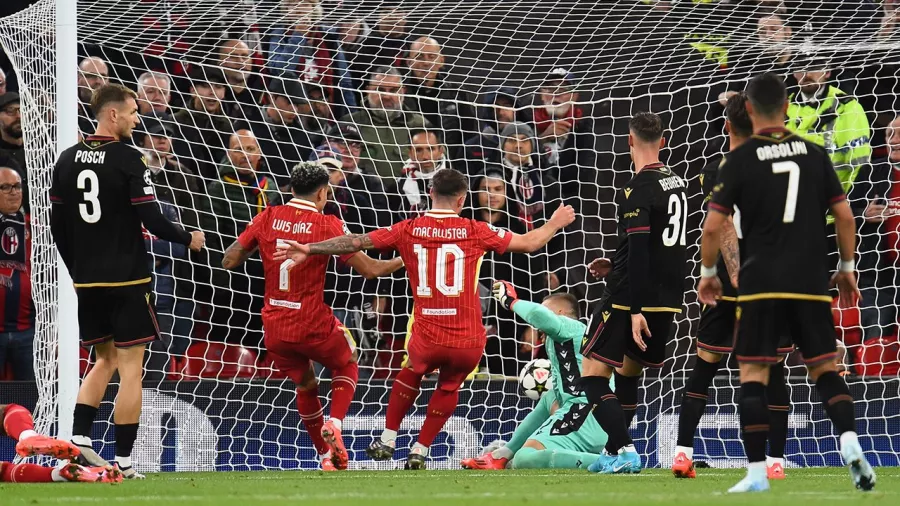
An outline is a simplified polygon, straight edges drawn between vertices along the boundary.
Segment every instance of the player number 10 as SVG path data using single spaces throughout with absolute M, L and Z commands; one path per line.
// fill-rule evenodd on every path
M 772 173 L 779 174 L 788 173 L 788 183 L 783 218 L 783 223 L 793 223 L 795 216 L 799 183 L 799 174 L 800 168 L 798 164 L 792 161 L 784 161 L 780 162 L 776 162 L 772 164 Z
M 442 244 L 436 251 L 436 266 L 435 273 L 436 279 L 435 286 L 439 292 L 446 296 L 455 297 L 462 293 L 464 282 L 464 254 L 461 248 L 455 244 Z M 428 278 L 428 250 L 420 244 L 414 244 L 413 248 L 418 260 L 418 278 L 417 295 L 424 297 L 432 297 L 432 288 Z M 448 284 L 448 268 L 452 275 L 452 280 Z

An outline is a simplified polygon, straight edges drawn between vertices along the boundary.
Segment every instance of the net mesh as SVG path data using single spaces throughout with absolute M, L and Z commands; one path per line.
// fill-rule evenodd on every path
M 278 201 L 290 167 L 313 156 L 344 169 L 333 173 L 333 201 L 327 211 L 339 215 L 354 232 L 369 231 L 415 214 L 427 205 L 424 174 L 431 165 L 449 165 L 469 175 L 473 189 L 466 213 L 522 232 L 542 221 L 560 199 L 577 207 L 578 220 L 544 250 L 532 255 L 486 257 L 481 273 L 482 296 L 490 338 L 477 381 L 468 384 L 448 437 L 437 443 L 438 466 L 454 467 L 494 439 L 506 437 L 531 406 L 516 394 L 514 377 L 527 360 L 541 352 L 535 333 L 489 299 L 490 280 L 509 279 L 534 301 L 555 289 L 574 292 L 587 308 L 600 298 L 604 284 L 589 278 L 585 264 L 616 249 L 614 192 L 631 178 L 627 122 L 634 112 L 649 110 L 660 114 L 668 128 L 663 160 L 689 183 L 689 258 L 684 313 L 678 316 L 665 367 L 648 372 L 634 435 L 653 466 L 670 462 L 680 390 L 691 367 L 699 310 L 696 299 L 701 211 L 700 171 L 726 149 L 722 103 L 728 92 L 740 90 L 748 77 L 763 70 L 782 72 L 795 87 L 794 62 L 808 57 L 833 70 L 830 83 L 857 100 L 866 114 L 861 132 L 822 121 L 834 157 L 865 145 L 869 180 L 885 183 L 853 205 L 883 204 L 889 216 L 897 209 L 886 145 L 897 105 L 900 32 L 895 2 L 692 2 L 454 1 L 396 2 L 220 0 L 130 2 L 101 0 L 78 3 L 79 94 L 84 102 L 99 82 L 120 82 L 139 91 L 142 122 L 133 139 L 149 159 L 158 196 L 170 218 L 207 232 L 208 252 L 196 256 L 148 236 L 154 260 L 154 290 L 164 341 L 151 347 L 141 431 L 135 461 L 141 470 L 280 468 L 316 465 L 293 406 L 293 386 L 273 367 L 261 344 L 262 271 L 257 258 L 231 273 L 220 268 L 223 252 L 261 207 Z M 55 416 L 55 252 L 49 232 L 47 190 L 55 154 L 53 2 L 45 0 L 0 22 L 0 41 L 19 75 L 31 197 L 35 304 L 38 309 L 36 360 L 40 398 L 35 418 L 49 431 Z M 860 275 L 871 309 L 836 311 L 848 367 L 870 375 L 854 381 L 860 429 L 882 464 L 896 464 L 897 420 L 887 399 L 897 388 L 895 247 L 876 240 L 899 230 L 890 218 L 861 226 L 861 243 Z M 368 283 L 341 265 L 331 265 L 326 298 L 358 341 L 361 375 L 356 416 L 344 436 L 359 450 L 378 426 L 388 396 L 385 384 L 400 368 L 411 300 L 404 275 Z M 839 463 L 828 422 L 794 360 L 794 403 L 787 457 L 798 466 Z M 734 378 L 716 383 L 697 450 L 719 466 L 741 465 Z M 222 173 L 246 166 L 255 170 L 250 189 L 223 182 Z M 103 402 L 100 440 L 112 442 L 111 402 Z M 94 131 L 92 115 L 82 103 L 76 111 L 84 136 Z M 437 141 L 410 138 L 424 125 L 441 134 Z M 520 143 L 499 142 L 500 131 L 510 123 Z M 383 66 L 395 68 L 406 84 L 401 96 L 398 82 Z M 474 422 L 481 437 L 466 437 Z

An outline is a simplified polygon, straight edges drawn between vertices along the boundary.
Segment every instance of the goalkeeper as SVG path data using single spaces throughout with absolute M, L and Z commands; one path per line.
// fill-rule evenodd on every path
M 540 331 L 551 364 L 552 390 L 544 394 L 536 407 L 518 426 L 508 444 L 476 458 L 464 459 L 461 463 L 465 469 L 504 469 L 511 460 L 511 469 L 536 468 L 585 469 L 598 458 L 607 441 L 607 436 L 591 413 L 591 407 L 577 385 L 580 376 L 582 358 L 578 350 L 586 329 L 586 325 L 579 321 L 578 300 L 570 294 L 563 293 L 550 295 L 540 304 L 517 299 L 514 286 L 504 280 L 493 284 L 493 294 L 503 307 L 513 312 Z

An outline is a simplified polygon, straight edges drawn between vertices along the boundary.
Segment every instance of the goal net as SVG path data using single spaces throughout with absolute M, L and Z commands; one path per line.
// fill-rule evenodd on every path
M 314 158 L 331 168 L 332 195 L 326 211 L 341 217 L 352 232 L 370 231 L 414 215 L 428 206 L 427 183 L 432 170 L 447 165 L 468 174 L 472 187 L 466 215 L 520 232 L 540 224 L 561 201 L 575 206 L 579 219 L 536 255 L 486 255 L 478 284 L 490 339 L 481 365 L 464 387 L 458 408 L 433 447 L 433 467 L 457 468 L 460 460 L 508 437 L 534 404 L 519 394 L 515 377 L 527 361 L 543 353 L 536 333 L 489 298 L 491 280 L 511 280 L 526 298 L 538 301 L 553 290 L 575 293 L 586 315 L 603 293 L 603 282 L 592 279 L 585 266 L 595 257 L 611 257 L 617 244 L 614 195 L 631 177 L 627 121 L 638 110 L 661 114 L 667 129 L 663 160 L 689 183 L 688 215 L 683 227 L 689 255 L 683 312 L 677 317 L 664 368 L 647 371 L 632 434 L 649 466 L 667 466 L 673 457 L 680 394 L 692 365 L 700 306 L 697 300 L 702 168 L 727 150 L 722 104 L 754 74 L 766 70 L 784 73 L 792 94 L 792 126 L 824 145 L 838 166 L 856 176 L 853 205 L 860 217 L 860 275 L 865 307 L 834 310 L 863 445 L 877 465 L 897 465 L 900 446 L 896 271 L 899 187 L 894 185 L 900 154 L 900 135 L 888 128 L 898 113 L 900 22 L 896 2 L 571 1 L 165 0 L 148 1 L 86 0 L 78 3 L 78 102 L 63 106 L 61 115 L 76 115 L 81 136 L 93 133 L 89 91 L 108 80 L 137 90 L 142 121 L 132 140 L 144 152 L 163 212 L 188 228 L 207 232 L 207 251 L 197 255 L 147 235 L 162 341 L 150 346 L 135 463 L 140 471 L 316 468 L 315 453 L 294 406 L 294 385 L 274 368 L 261 341 L 262 271 L 258 256 L 232 272 L 221 268 L 224 251 L 260 209 L 284 201 L 291 166 Z M 0 45 L 12 61 L 19 88 L 30 194 L 34 299 L 38 313 L 35 343 L 36 394 L 25 388 L 41 431 L 56 431 L 58 364 L 80 360 L 83 375 L 92 359 L 58 352 L 57 313 L 73 309 L 58 305 L 55 248 L 50 235 L 48 191 L 57 134 L 55 2 L 43 0 L 0 22 Z M 382 426 L 392 378 L 400 368 L 412 301 L 405 274 L 369 282 L 339 263 L 330 264 L 325 298 L 356 340 L 361 372 L 356 400 L 343 429 L 355 468 L 387 468 L 366 458 L 363 449 Z M 839 465 L 836 437 L 798 360 L 790 362 L 792 404 L 787 455 L 790 466 Z M 721 467 L 742 465 L 735 370 L 731 366 L 717 377 L 697 439 L 695 458 Z M 94 444 L 103 456 L 113 458 L 112 391 L 108 392 L 95 425 Z M 399 459 L 421 425 L 430 391 L 428 385 L 401 430 Z M 327 398 L 329 371 L 316 369 Z

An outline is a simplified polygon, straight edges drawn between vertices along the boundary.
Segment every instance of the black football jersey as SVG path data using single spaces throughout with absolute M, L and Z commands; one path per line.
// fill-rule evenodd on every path
M 628 236 L 632 234 L 650 234 L 650 285 L 646 299 L 642 304 L 643 311 L 663 311 L 680 312 L 683 305 L 688 208 L 687 207 L 686 182 L 660 163 L 647 166 L 633 177 L 631 181 L 617 193 L 618 246 L 613 261 L 613 268 L 607 279 L 604 300 L 610 300 L 614 309 L 630 310 L 630 300 L 628 262 Z
M 713 161 L 705 166 L 701 174 L 701 184 L 704 197 L 703 205 L 705 210 L 707 210 L 708 204 L 711 200 L 713 191 L 718 179 L 718 173 L 721 166 L 724 165 L 727 155 L 719 159 Z M 732 286 L 724 259 L 720 252 L 717 263 L 718 275 L 723 287 L 723 295 L 724 300 L 733 300 L 737 295 L 737 289 Z M 739 241 L 739 250 L 742 234 L 740 227 L 739 212 L 735 209 L 734 218 L 734 223 Z
M 771 298 L 817 299 L 830 300 L 827 296 L 829 274 L 826 223 L 826 214 L 831 205 L 846 198 L 829 157 L 823 149 L 783 129 L 772 129 L 756 135 L 728 155 L 725 164 L 720 168 L 709 209 L 729 214 L 737 207 L 740 211 L 740 225 L 743 235 L 738 301 Z
M 50 197 L 55 212 L 62 212 L 66 234 L 69 238 L 71 258 L 66 260 L 76 287 L 103 286 L 117 286 L 150 282 L 150 272 L 141 221 L 134 206 L 141 205 L 157 205 L 146 164 L 140 150 L 109 137 L 91 136 L 61 154 L 53 170 Z

